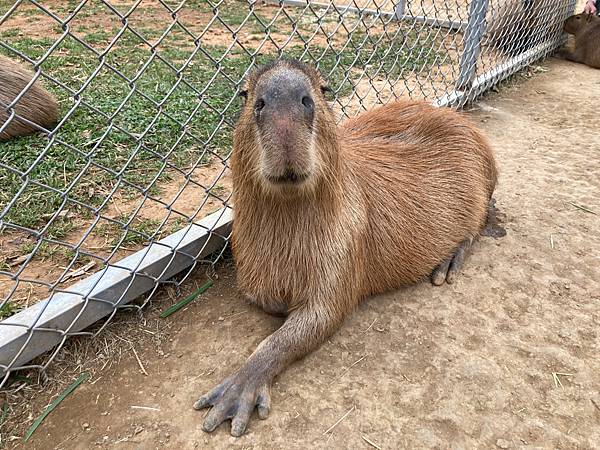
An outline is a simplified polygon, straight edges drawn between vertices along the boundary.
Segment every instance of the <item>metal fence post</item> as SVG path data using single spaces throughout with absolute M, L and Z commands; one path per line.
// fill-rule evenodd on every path
M 477 67 L 476 63 L 479 55 L 481 44 L 485 29 L 486 16 L 488 5 L 488 0 L 473 0 L 470 4 L 468 22 L 464 37 L 464 47 L 460 62 L 459 77 L 456 87 L 457 90 L 464 90 L 469 88 L 472 81 L 475 76 Z
M 398 2 L 396 5 L 395 10 L 395 14 L 396 20 L 402 20 L 403 17 L 405 13 L 406 0 L 398 0 Z
M 567 8 L 567 15 L 570 16 L 575 14 L 576 0 L 569 0 Z

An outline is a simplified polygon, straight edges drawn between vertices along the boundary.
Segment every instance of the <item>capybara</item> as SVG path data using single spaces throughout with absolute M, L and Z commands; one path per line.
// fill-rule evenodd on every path
M 58 119 L 58 104 L 55 98 L 47 91 L 43 87 L 37 79 L 34 83 L 20 99 L 12 110 L 19 117 L 13 116 L 8 126 L 0 132 L 0 142 L 14 137 L 28 135 L 38 131 L 42 128 L 49 129 L 55 125 Z M 11 116 L 12 112 L 6 109 L 14 100 L 27 86 L 31 81 L 33 77 L 32 73 L 10 58 L 0 55 L 0 129 L 4 126 Z
M 558 35 L 565 12 L 564 8 L 555 2 L 543 0 L 491 0 L 488 5 L 488 10 L 486 18 L 486 36 L 485 43 L 508 56 L 516 56 Z
M 235 130 L 231 161 L 235 213 L 232 242 L 239 287 L 255 303 L 271 314 L 288 316 L 282 326 L 260 344 L 244 365 L 194 404 L 196 410 L 212 406 L 202 425 L 205 431 L 212 431 L 225 420 L 231 419 L 231 435 L 243 435 L 255 406 L 261 419 L 267 417 L 270 407 L 270 388 L 273 378 L 292 362 L 313 350 L 337 329 L 361 299 L 419 281 L 431 275 L 433 283 L 452 282 L 472 241 L 486 224 L 489 204 L 497 176 L 492 150 L 477 129 L 456 111 L 435 108 L 423 102 L 399 101 L 378 108 L 338 125 L 324 95 L 325 82 L 314 68 L 292 60 L 281 60 L 256 70 L 247 79 L 244 93 L 246 100 Z
M 600 17 L 590 14 L 581 13 L 570 17 L 565 21 L 564 28 L 564 32 L 575 36 L 575 45 L 574 52 L 567 49 L 562 49 L 560 53 L 567 59 L 574 62 L 581 63 L 593 68 L 600 68 Z

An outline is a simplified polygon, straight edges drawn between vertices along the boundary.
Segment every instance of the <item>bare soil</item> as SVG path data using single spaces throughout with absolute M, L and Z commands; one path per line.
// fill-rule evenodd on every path
M 83 361 L 94 377 L 68 397 L 43 423 L 26 447 L 30 449 L 277 448 L 536 448 L 597 449 L 600 442 L 600 270 L 600 134 L 597 123 L 600 100 L 600 71 L 552 59 L 546 69 L 526 80 L 501 87 L 501 91 L 477 103 L 469 114 L 481 125 L 496 150 L 501 176 L 496 196 L 508 234 L 499 241 L 484 237 L 474 248 L 460 278 L 453 286 L 434 287 L 425 283 L 364 301 L 339 331 L 319 349 L 285 371 L 274 383 L 272 415 L 265 421 L 253 420 L 246 435 L 235 440 L 225 425 L 209 436 L 200 430 L 203 414 L 190 408 L 194 400 L 239 366 L 262 339 L 278 327 L 281 321 L 247 305 L 235 288 L 233 268 L 223 266 L 215 286 L 190 306 L 167 319 L 169 337 L 160 345 L 142 336 L 136 341 L 137 353 L 148 375 L 144 375 L 131 351 L 105 371 Z M 36 396 L 37 415 L 50 398 L 48 393 Z M 205 276 L 202 272 L 191 283 L 201 283 Z M 330 433 L 323 433 L 344 416 Z

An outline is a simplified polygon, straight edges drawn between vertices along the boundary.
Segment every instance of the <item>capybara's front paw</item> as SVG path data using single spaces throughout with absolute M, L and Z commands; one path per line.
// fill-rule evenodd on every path
M 199 398 L 194 405 L 195 409 L 200 410 L 208 407 L 212 407 L 205 419 L 203 425 L 203 431 L 212 432 L 224 421 L 231 419 L 231 436 L 240 437 L 245 431 L 251 415 L 255 407 L 257 407 L 259 419 L 266 419 L 269 413 L 270 403 L 270 382 L 265 380 L 262 376 L 247 370 L 242 370 L 227 378 L 208 393 Z

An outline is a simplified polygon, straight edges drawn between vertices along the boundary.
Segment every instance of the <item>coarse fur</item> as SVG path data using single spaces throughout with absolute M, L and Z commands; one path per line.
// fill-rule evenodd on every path
M 562 8 L 555 3 L 542 0 L 494 0 L 489 2 L 486 20 L 486 37 L 485 42 L 492 47 L 508 56 L 516 56 L 560 33 L 560 25 L 564 12 Z
M 10 58 L 0 55 L 0 128 L 10 119 L 12 112 L 27 121 L 21 120 L 17 117 L 13 117 L 7 127 L 0 132 L 0 142 L 14 137 L 28 135 L 40 130 L 40 128 L 51 129 L 56 123 L 58 119 L 58 104 L 55 98 L 43 87 L 39 81 L 35 81 L 10 112 L 7 108 L 27 86 L 33 78 L 32 73 Z M 37 127 L 31 124 L 25 121 L 33 122 Z
M 333 333 L 361 299 L 425 279 L 465 241 L 471 241 L 483 229 L 497 176 L 493 153 L 483 136 L 461 114 L 447 109 L 438 109 L 423 102 L 397 101 L 373 110 L 338 125 L 323 93 L 326 84 L 315 69 L 294 61 L 279 61 L 254 72 L 247 81 L 245 104 L 235 130 L 231 167 L 233 176 L 235 216 L 232 239 L 239 288 L 267 312 L 288 316 L 281 328 L 262 342 L 241 369 L 195 403 L 197 409 L 214 406 L 204 422 L 204 430 L 211 431 L 225 419 L 232 418 L 232 435 L 241 435 L 256 404 L 263 419 L 268 414 L 270 381 L 290 363 L 318 346 Z
M 574 62 L 581 63 L 593 68 L 600 68 L 600 17 L 592 14 L 586 14 L 582 13 L 570 17 L 565 21 L 564 28 L 565 32 L 574 36 L 575 40 L 574 50 L 562 49 L 560 53 L 567 59 Z

